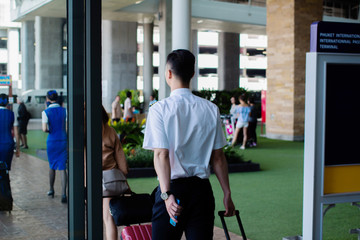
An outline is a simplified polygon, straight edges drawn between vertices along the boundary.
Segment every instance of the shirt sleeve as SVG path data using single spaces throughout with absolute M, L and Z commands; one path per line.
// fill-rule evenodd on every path
M 155 108 L 155 105 L 149 109 L 149 113 L 146 121 L 146 125 L 143 146 L 143 148 L 153 150 L 151 149 L 160 148 L 169 149 L 169 145 L 167 136 L 165 130 L 163 119 L 163 117 L 161 113 L 161 109 L 157 108 Z
M 48 123 L 48 118 L 45 112 L 46 111 L 42 111 L 42 123 Z
M 227 144 L 226 139 L 224 135 L 224 133 L 221 122 L 219 109 L 217 107 L 216 125 L 216 133 L 214 142 L 213 149 L 214 150 L 222 148 Z
M 18 121 L 17 117 L 18 117 L 16 113 L 14 111 L 13 113 L 14 117 L 14 121 L 13 126 L 18 126 L 19 124 L 18 125 Z

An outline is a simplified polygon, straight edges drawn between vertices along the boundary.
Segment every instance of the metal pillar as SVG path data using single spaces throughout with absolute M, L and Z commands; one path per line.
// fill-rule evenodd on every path
M 85 33 L 86 70 L 86 98 L 86 147 L 87 197 L 87 239 L 92 240 L 103 239 L 102 203 L 102 188 L 101 184 L 102 174 L 102 148 L 101 105 L 102 96 L 101 89 L 101 46 L 101 19 L 101 0 L 85 0 Z
M 143 50 L 144 56 L 143 55 L 144 60 L 143 69 L 143 75 L 144 89 L 143 94 L 144 92 L 144 97 L 145 109 L 148 110 L 149 100 L 150 95 L 152 94 L 153 88 L 153 35 L 153 29 L 154 25 L 152 21 L 151 23 L 145 23 L 144 26 L 144 46 Z
M 84 1 L 68 0 L 67 5 L 68 25 L 68 110 L 69 150 L 69 208 L 68 212 L 69 214 L 68 225 L 69 239 L 74 240 L 80 240 L 85 239 L 85 196 L 84 173 L 84 72 L 85 66 L 84 47 L 84 7 L 85 9 Z

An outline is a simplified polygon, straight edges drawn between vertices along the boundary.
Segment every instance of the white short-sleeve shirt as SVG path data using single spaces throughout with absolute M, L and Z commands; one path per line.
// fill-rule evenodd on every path
M 221 148 L 227 144 L 221 124 L 219 109 L 216 105 L 205 99 L 193 95 L 188 88 L 182 88 L 172 91 L 170 97 L 162 100 L 153 105 L 149 110 L 146 124 L 143 148 L 147 149 L 164 148 L 169 150 L 169 154 L 171 170 L 171 179 L 196 176 L 202 178 L 209 178 L 210 174 L 210 158 L 213 150 Z
M 125 120 L 127 118 L 132 118 L 133 116 L 132 111 L 131 111 L 128 109 L 132 107 L 131 104 L 131 100 L 130 98 L 126 98 L 125 102 L 124 103 L 124 116 Z

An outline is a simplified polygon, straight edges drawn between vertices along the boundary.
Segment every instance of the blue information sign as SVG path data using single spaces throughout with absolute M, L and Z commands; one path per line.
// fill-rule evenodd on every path
M 318 22 L 314 22 L 311 26 L 310 48 L 310 52 L 319 52 L 342 53 L 360 53 L 360 24 L 354 23 L 325 22 L 320 21 Z

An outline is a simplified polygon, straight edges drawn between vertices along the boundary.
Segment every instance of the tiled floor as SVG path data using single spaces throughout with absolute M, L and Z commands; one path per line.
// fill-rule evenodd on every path
M 11 213 L 5 212 L 0 212 L 0 240 L 57 240 L 68 239 L 68 224 L 67 205 L 60 202 L 61 197 L 60 190 L 61 192 L 60 178 L 57 176 L 55 183 L 55 198 L 50 198 L 45 194 L 49 190 L 48 175 L 48 163 L 32 156 L 21 153 L 20 158 L 14 158 L 10 174 L 12 193 L 14 201 L 13 211 Z M 215 227 L 214 232 L 214 240 L 226 239 L 222 229 Z M 243 239 L 231 233 L 231 239 Z

